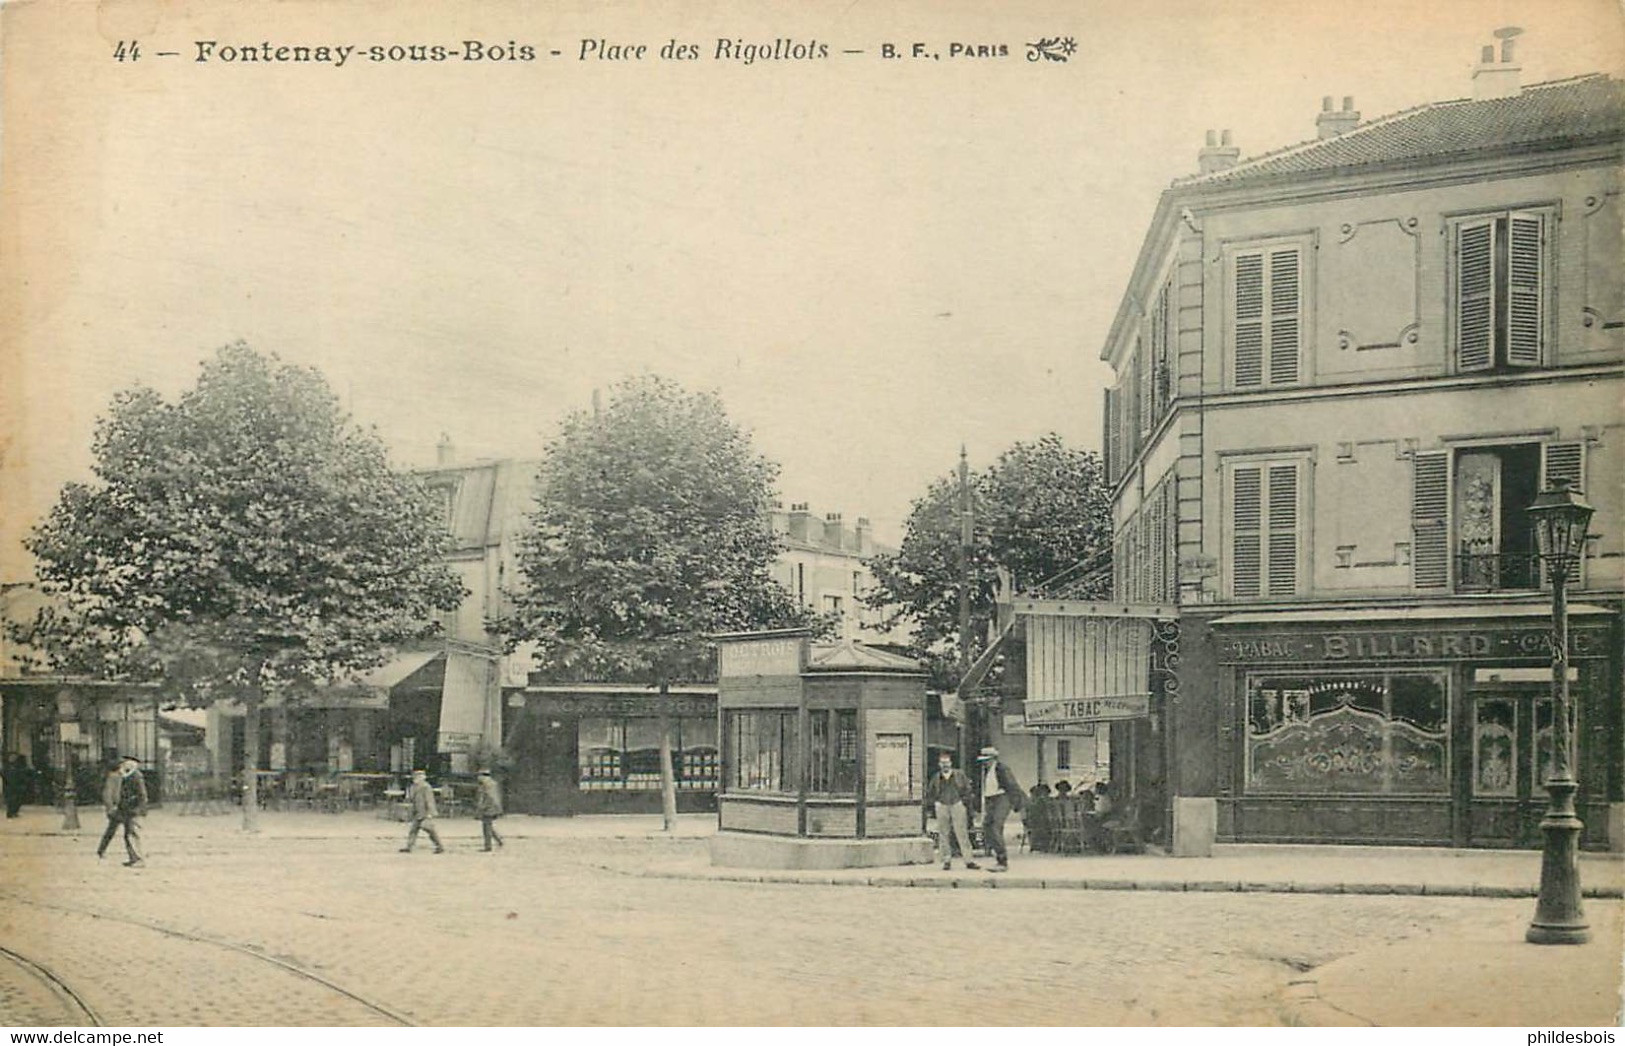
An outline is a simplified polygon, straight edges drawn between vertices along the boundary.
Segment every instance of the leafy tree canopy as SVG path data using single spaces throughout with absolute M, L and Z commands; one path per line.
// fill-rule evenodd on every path
M 1049 434 L 1035 441 L 1015 443 L 987 468 L 971 472 L 973 530 L 968 565 L 970 597 L 972 657 L 985 645 L 993 615 L 999 567 L 1011 573 L 1018 588 L 1029 588 L 1067 572 L 1111 548 L 1110 499 L 1098 454 L 1067 447 L 1057 434 Z M 888 624 L 905 623 L 914 628 L 912 653 L 930 665 L 935 686 L 949 688 L 957 682 L 961 537 L 958 476 L 938 477 L 914 503 L 898 552 L 881 554 L 869 561 L 877 582 L 867 602 L 888 614 Z M 1091 571 L 1071 591 L 1079 598 L 1105 598 L 1110 579 Z
M 390 645 L 430 633 L 435 611 L 455 608 L 464 595 L 460 584 L 441 560 L 449 538 L 428 494 L 414 478 L 392 470 L 377 434 L 354 426 L 318 371 L 279 363 L 238 342 L 204 363 L 197 385 L 171 403 L 146 386 L 121 392 L 98 423 L 93 445 L 95 482 L 67 484 L 55 506 L 27 540 L 43 590 L 54 599 L 19 637 L 43 651 L 55 670 L 119 678 L 165 678 L 195 702 L 244 688 L 313 686 L 379 664 Z
M 754 451 L 747 436 L 728 419 L 719 398 L 711 392 L 692 393 L 659 376 L 639 376 L 613 387 L 602 410 L 572 414 L 545 452 L 538 476 L 537 507 L 518 553 L 523 586 L 514 593 L 511 616 L 492 625 L 512 642 L 533 641 L 537 668 L 560 679 L 657 682 L 711 677 L 709 633 L 816 624 L 769 572 L 781 546 L 766 520 L 778 467 Z

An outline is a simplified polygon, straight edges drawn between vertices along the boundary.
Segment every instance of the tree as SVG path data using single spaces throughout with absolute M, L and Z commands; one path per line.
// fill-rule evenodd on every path
M 319 373 L 266 358 L 239 341 L 204 363 L 196 386 L 171 403 L 146 386 L 121 392 L 98 423 L 93 444 L 95 482 L 67 484 L 52 510 L 26 539 L 43 590 L 55 598 L 22 635 L 59 670 L 110 678 L 161 680 L 190 704 L 233 698 L 245 704 L 248 764 L 245 768 L 244 827 L 256 826 L 256 757 L 259 707 L 272 691 L 290 700 L 382 663 L 391 645 L 432 633 L 435 611 L 456 608 L 464 593 L 441 559 L 449 537 L 421 483 L 391 469 L 377 434 L 354 426 Z
M 1078 583 L 1072 590 L 1079 598 L 1105 598 L 1109 589 L 1108 572 L 1075 568 L 1111 549 L 1110 496 L 1097 453 L 1069 448 L 1053 433 L 1035 441 L 1015 443 L 986 468 L 970 475 L 973 526 L 968 561 L 972 645 L 967 657 L 974 657 L 985 645 L 993 615 L 999 569 L 1010 572 L 1018 587 L 1035 585 L 1071 572 Z M 913 504 L 898 552 L 877 554 L 869 563 L 877 581 L 866 602 L 886 613 L 888 627 L 903 621 L 914 628 L 911 653 L 929 665 L 934 686 L 952 690 L 959 678 L 960 515 L 958 477 L 938 477 Z
M 666 707 L 671 682 L 712 678 L 710 634 L 729 631 L 814 625 L 814 619 L 769 572 L 781 546 L 766 520 L 778 467 L 754 451 L 747 436 L 730 421 L 715 393 L 692 393 L 657 375 L 629 379 L 612 389 L 604 409 L 571 414 L 546 450 L 539 470 L 535 512 L 519 549 L 520 586 L 508 617 L 491 625 L 512 644 L 533 642 L 536 668 L 559 679 L 636 682 L 658 688 L 661 714 L 661 776 L 666 827 L 675 824 L 675 790 Z

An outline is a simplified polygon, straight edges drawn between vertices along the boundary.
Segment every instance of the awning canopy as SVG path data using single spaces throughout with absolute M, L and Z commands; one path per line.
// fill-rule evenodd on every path
M 490 659 L 460 652 L 446 653 L 447 662 L 441 699 L 437 750 L 441 752 L 470 752 L 487 730 L 487 694 L 494 694 L 496 688 L 486 685 L 498 666 Z
M 360 676 L 360 682 L 365 686 L 387 692 L 436 659 L 447 655 L 443 649 L 424 650 L 400 652 L 382 665 Z

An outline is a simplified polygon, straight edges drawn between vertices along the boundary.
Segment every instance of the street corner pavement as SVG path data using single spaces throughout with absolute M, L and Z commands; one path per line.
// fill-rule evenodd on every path
M 1534 907 L 1520 915 L 1494 910 L 1472 925 L 1358 951 L 1297 977 L 1286 992 L 1285 1005 L 1296 1023 L 1317 1025 L 1412 1026 L 1584 1027 L 1617 1026 L 1622 1019 L 1622 953 L 1625 949 L 1621 902 L 1592 900 L 1585 904 L 1593 938 L 1584 945 L 1533 945 L 1523 939 Z

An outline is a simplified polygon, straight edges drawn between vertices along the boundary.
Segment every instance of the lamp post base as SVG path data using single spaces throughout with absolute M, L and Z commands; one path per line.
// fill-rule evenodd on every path
M 1550 780 L 1547 786 L 1551 804 L 1540 825 L 1545 840 L 1539 894 L 1536 913 L 1526 933 L 1526 942 L 1540 944 L 1583 944 L 1590 940 L 1590 933 L 1581 902 L 1581 886 L 1578 865 L 1579 841 L 1583 826 L 1575 811 L 1574 800 L 1578 785 L 1573 780 Z

